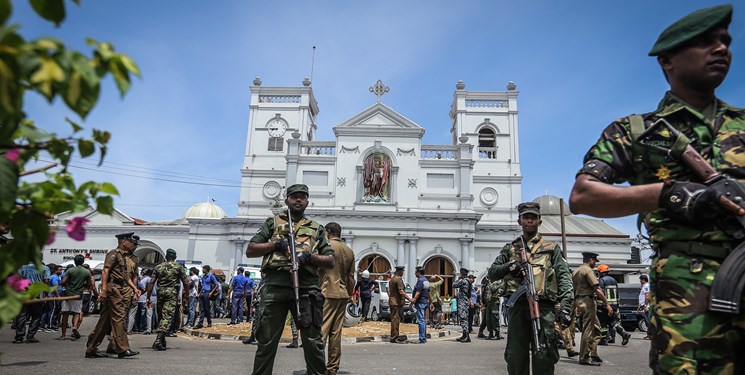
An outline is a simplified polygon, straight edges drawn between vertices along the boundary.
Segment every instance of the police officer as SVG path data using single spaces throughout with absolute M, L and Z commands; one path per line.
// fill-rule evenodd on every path
M 462 330 L 462 336 L 455 340 L 461 342 L 471 342 L 468 322 L 469 312 L 473 305 L 471 294 L 473 286 L 467 277 L 469 272 L 468 268 L 461 268 L 459 278 L 452 286 L 454 290 L 452 294 L 457 296 L 457 312 L 460 326 Z
M 229 325 L 241 323 L 243 318 L 245 299 L 246 292 L 250 278 L 246 278 L 244 275 L 244 267 L 238 267 L 236 275 L 232 278 L 228 293 L 231 297 L 231 320 Z
M 160 319 L 158 326 L 158 332 L 152 347 L 156 350 L 163 351 L 167 349 L 166 335 L 176 314 L 176 308 L 178 304 L 179 290 L 179 282 L 183 283 L 183 290 L 188 290 L 190 281 L 183 266 L 175 262 L 178 253 L 173 249 L 170 248 L 166 250 L 166 261 L 155 267 L 152 278 L 147 288 L 147 307 L 150 308 L 153 285 L 157 282 L 157 315 Z
M 639 213 L 644 222 L 656 255 L 651 266 L 650 281 L 652 286 L 650 335 L 652 335 L 650 365 L 654 372 L 707 373 L 742 372 L 745 367 L 745 356 L 739 355 L 745 344 L 745 331 L 732 329 L 745 319 L 745 309 L 737 315 L 708 311 L 712 279 L 729 276 L 719 272 L 721 263 L 739 242 L 733 235 L 735 229 L 730 217 L 745 214 L 743 209 L 725 209 L 719 202 L 719 193 L 704 184 L 681 159 L 681 151 L 689 146 L 696 150 L 718 171 L 742 179 L 745 149 L 742 135 L 745 130 L 745 112 L 717 98 L 715 91 L 726 77 L 732 63 L 731 36 L 728 29 L 733 13 L 732 5 L 722 5 L 699 10 L 683 17 L 663 30 L 649 53 L 657 59 L 670 89 L 653 112 L 621 118 L 610 124 L 584 158 L 584 165 L 578 173 L 570 200 L 572 212 L 600 217 L 617 217 Z M 660 124 L 645 135 L 646 142 L 639 142 L 642 131 L 649 130 L 654 123 Z M 682 135 L 674 135 L 662 119 Z M 632 186 L 612 186 L 629 181 Z M 657 145 L 647 148 L 643 143 Z
M 130 305 L 140 296 L 140 290 L 136 287 L 138 271 L 138 258 L 132 254 L 139 243 L 140 237 L 131 232 L 116 235 L 118 242 L 117 248 L 108 252 L 105 258 L 101 281 L 101 291 L 98 298 L 102 301 L 99 320 L 93 332 L 89 335 L 85 358 L 101 358 L 107 356 L 97 350 L 104 337 L 109 334 L 118 358 L 130 357 L 139 354 L 139 352 L 130 350 L 126 328 L 126 315 Z
M 572 276 L 576 301 L 576 306 L 578 313 L 582 320 L 583 328 L 579 354 L 580 354 L 579 365 L 588 365 L 599 366 L 602 361 L 597 353 L 597 349 L 600 339 L 600 323 L 596 313 L 597 308 L 594 297 L 601 299 L 607 315 L 609 316 L 613 314 L 613 310 L 611 306 L 608 302 L 601 288 L 593 270 L 598 260 L 598 254 L 591 252 L 582 252 L 583 258 L 583 264 L 579 266 Z
M 601 340 L 600 345 L 605 345 L 615 343 L 615 334 L 618 333 L 622 338 L 622 345 L 627 345 L 632 334 L 625 331 L 622 326 L 618 322 L 620 314 L 619 309 L 619 298 L 617 284 L 616 280 L 609 274 L 610 270 L 609 266 L 605 264 L 600 264 L 597 268 L 600 276 L 598 280 L 600 288 L 603 290 L 607 300 L 611 305 L 614 311 L 612 315 L 609 316 L 598 309 L 598 316 L 600 321 L 601 327 Z M 602 334 L 605 330 L 605 335 Z
M 253 374 L 271 374 L 278 344 L 281 336 L 288 311 L 292 313 L 293 317 L 300 329 L 308 374 L 326 374 L 324 347 L 321 335 L 322 311 L 324 300 L 319 287 L 318 268 L 331 268 L 334 264 L 333 250 L 328 242 L 324 227 L 318 223 L 306 217 L 304 213 L 308 205 L 309 191 L 305 184 L 296 184 L 287 188 L 285 203 L 289 208 L 266 220 L 255 235 L 250 240 L 246 254 L 248 258 L 263 257 L 261 269 L 266 275 L 262 292 L 262 307 L 258 318 L 256 337 L 258 341 L 258 348 L 255 356 Z M 299 270 L 301 316 L 297 317 L 295 295 L 292 282 L 289 241 L 295 240 Z M 288 223 L 290 219 L 290 214 L 294 228 L 289 228 Z M 288 236 L 292 230 L 292 237 Z
M 488 275 L 491 280 L 504 279 L 505 295 L 510 296 L 509 321 L 509 331 L 505 354 L 509 374 L 530 374 L 529 348 L 535 345 L 530 311 L 528 301 L 525 295 L 515 294 L 523 280 L 523 269 L 520 265 L 520 249 L 524 249 L 534 273 L 535 290 L 539 299 L 540 329 L 538 336 L 540 348 L 533 348 L 532 361 L 532 374 L 553 374 L 555 365 L 559 358 L 558 350 L 556 344 L 555 321 L 556 317 L 555 308 L 556 302 L 562 306 L 560 319 L 565 320 L 573 297 L 570 274 L 560 247 L 556 244 L 545 239 L 538 231 L 541 222 L 540 205 L 534 201 L 518 204 L 518 223 L 522 228 L 522 236 L 505 245 L 489 269 Z
M 405 267 L 403 266 L 396 266 L 394 274 L 389 282 L 388 291 L 390 311 L 391 326 L 390 343 L 402 343 L 406 341 L 405 336 L 399 336 L 399 326 L 403 316 L 403 307 L 405 303 L 404 300 L 412 300 L 405 292 L 402 277 Z

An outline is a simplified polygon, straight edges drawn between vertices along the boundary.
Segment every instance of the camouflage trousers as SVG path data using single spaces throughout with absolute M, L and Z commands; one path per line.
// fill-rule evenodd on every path
M 721 263 L 714 260 L 673 254 L 668 257 L 658 257 L 654 259 L 650 270 L 651 292 L 651 320 L 648 334 L 652 337 L 650 353 L 650 366 L 655 373 L 664 374 L 739 374 L 745 372 L 745 358 L 742 354 L 742 349 L 745 345 L 745 311 L 741 311 L 739 315 L 734 315 L 707 311 L 711 285 Z
M 469 327 L 468 320 L 469 314 L 470 304 L 469 300 L 459 299 L 457 305 L 458 317 L 460 326 L 463 332 L 469 332 Z
M 175 289 L 169 290 L 164 288 L 158 290 L 157 299 L 157 312 L 159 319 L 160 317 L 157 332 L 167 333 L 175 316 L 176 309 L 178 302 L 178 291 Z

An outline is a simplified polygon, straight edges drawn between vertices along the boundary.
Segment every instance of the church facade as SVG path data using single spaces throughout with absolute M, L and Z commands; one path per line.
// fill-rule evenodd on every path
M 468 91 L 461 80 L 456 84 L 449 113 L 451 144 L 429 145 L 422 142 L 426 129 L 384 103 L 384 94 L 389 90 L 380 80 L 370 87 L 374 103 L 333 128 L 335 140 L 316 140 L 319 107 L 308 79 L 297 87 L 266 86 L 257 78 L 251 87 L 246 148 L 241 171 L 242 179 L 237 217 L 228 217 L 224 214 L 191 212 L 172 222 L 141 223 L 118 211 L 113 219 L 105 219 L 92 210 L 82 213 L 67 213 L 57 216 L 60 226 L 72 216 L 89 216 L 89 243 L 107 242 L 112 249 L 114 232 L 130 229 L 141 235 L 144 245 L 137 250 L 155 264 L 169 246 L 178 250 L 180 259 L 197 260 L 228 272 L 241 264 L 260 264 L 260 259 L 245 259 L 247 242 L 265 219 L 284 207 L 284 188 L 296 183 L 309 185 L 310 194 L 307 215 L 322 224 L 333 221 L 342 225 L 344 241 L 355 251 L 358 270 L 368 270 L 376 277 L 385 277 L 395 265 L 406 265 L 405 280 L 414 280 L 414 267 L 424 266 L 426 274 L 444 274 L 448 286 L 459 267 L 469 268 L 480 280 L 503 245 L 520 234 L 515 207 L 522 201 L 517 86 L 509 81 L 505 91 Z M 566 228 L 567 258 L 571 267 L 581 263 L 581 251 L 595 251 L 623 280 L 647 267 L 626 264 L 631 255 L 631 238 L 601 221 L 571 216 L 558 197 L 544 196 L 536 199 L 541 201 L 544 226 L 540 229 L 550 240 L 562 243 L 562 227 Z M 58 235 L 58 243 L 46 249 L 45 260 L 56 261 L 58 253 L 49 250 L 75 246 L 63 235 Z M 215 211 L 210 202 L 191 210 Z

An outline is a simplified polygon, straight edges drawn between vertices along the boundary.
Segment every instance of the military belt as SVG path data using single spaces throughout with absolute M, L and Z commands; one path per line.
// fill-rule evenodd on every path
M 671 241 L 667 242 L 658 243 L 660 257 L 664 258 L 674 254 L 678 255 L 699 256 L 716 260 L 723 260 L 735 248 L 732 244 L 724 242 L 718 244 L 714 244 L 692 241 Z

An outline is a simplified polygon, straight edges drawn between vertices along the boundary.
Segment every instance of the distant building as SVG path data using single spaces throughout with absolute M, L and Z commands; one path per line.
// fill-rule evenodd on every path
M 180 259 L 195 260 L 229 271 L 241 264 L 259 264 L 261 259 L 245 259 L 246 243 L 268 216 L 282 208 L 285 187 L 295 183 L 306 183 L 310 189 L 310 203 L 306 214 L 323 224 L 332 221 L 342 224 L 344 241 L 356 252 L 358 270 L 368 269 L 374 277 L 386 277 L 394 265 L 406 265 L 405 279 L 411 282 L 416 266 L 424 266 L 427 274 L 445 275 L 447 294 L 454 274 L 461 267 L 469 268 L 481 279 L 503 245 L 520 234 L 515 207 L 522 201 L 516 86 L 510 81 L 505 92 L 467 91 L 462 81 L 457 83 L 449 113 L 452 142 L 446 145 L 421 144 L 426 129 L 383 103 L 382 95 L 389 90 L 379 80 L 370 90 L 376 97 L 375 103 L 334 127 L 335 140 L 316 141 L 318 106 L 308 79 L 299 87 L 265 87 L 257 77 L 250 91 L 247 146 L 241 171 L 242 181 L 237 217 L 227 217 L 222 209 L 211 202 L 199 203 L 187 210 L 182 218 L 168 222 L 144 222 L 136 220 L 117 210 L 112 218 L 92 211 L 59 214 L 55 220 L 61 232 L 55 243 L 45 248 L 45 261 L 53 262 L 93 249 L 93 259 L 101 258 L 101 251 L 115 247 L 114 234 L 129 230 L 136 231 L 142 243 L 137 252 L 144 267 L 161 262 L 167 248 L 177 249 Z M 628 281 L 629 275 L 647 269 L 644 265 L 626 264 L 631 257 L 631 238 L 602 221 L 570 215 L 566 206 L 564 212 L 569 265 L 574 268 L 581 263 L 581 251 L 591 250 L 599 253 L 602 261 L 608 263 L 621 281 Z M 559 198 L 547 195 L 535 199 L 542 204 L 543 225 L 540 229 L 551 241 L 562 242 Z M 78 243 L 64 236 L 64 221 L 77 216 L 87 216 L 90 220 L 86 242 Z

